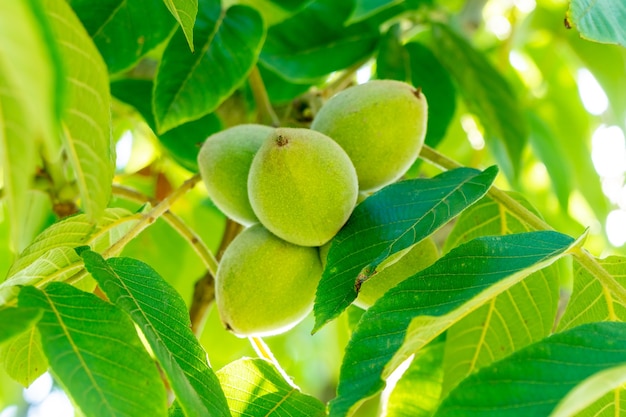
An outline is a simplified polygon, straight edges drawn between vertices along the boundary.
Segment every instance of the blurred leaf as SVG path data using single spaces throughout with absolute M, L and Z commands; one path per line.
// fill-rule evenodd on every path
M 63 100 L 64 84 L 56 43 L 51 36 L 49 19 L 46 15 L 41 1 L 35 0 L 0 2 L 0 71 L 2 96 L 15 102 L 10 112 L 17 115 L 22 114 L 23 119 L 8 119 L 22 129 L 29 128 L 21 132 L 24 147 L 29 143 L 32 148 L 36 139 L 42 139 L 49 154 L 58 151 L 61 142 L 56 135 Z M 25 165 L 22 174 L 27 170 L 31 165 Z M 28 121 L 28 125 L 23 125 L 23 120 Z M 7 114 L 0 116 L 6 120 Z M 32 137 L 34 133 L 41 137 Z M 27 159 L 22 156 L 22 162 Z
M 603 286 L 600 281 L 585 268 L 575 261 L 574 266 L 574 285 L 571 297 L 564 315 L 561 319 L 558 327 L 559 331 L 566 330 L 587 323 L 598 321 L 626 321 L 626 306 L 614 299 L 609 289 Z M 611 256 L 604 259 L 597 260 L 600 266 L 604 269 L 621 285 L 626 285 L 626 257 Z
M 571 51 L 567 48 L 554 48 L 553 43 L 547 43 L 542 48 L 532 44 L 528 45 L 526 51 L 542 74 L 543 84 L 548 88 L 543 94 L 543 98 L 532 104 L 533 111 L 547 126 L 552 135 L 551 140 L 558 142 L 558 149 L 563 151 L 562 159 L 567 161 L 573 167 L 571 180 L 575 189 L 579 191 L 599 219 L 605 218 L 608 212 L 606 197 L 603 193 L 599 178 L 591 159 L 591 150 L 589 137 L 593 127 L 589 116 L 578 97 L 578 87 L 575 73 L 571 67 Z M 569 222 L 561 224 L 555 224 L 555 219 L 550 222 L 562 230 L 568 230 Z M 609 45 L 597 45 L 605 48 Z
M 67 218 L 45 229 L 22 253 L 12 266 L 5 281 L 0 284 L 0 305 L 15 296 L 19 290 L 19 286 L 35 284 L 44 281 L 59 281 L 67 278 L 82 269 L 83 263 L 74 250 L 75 247 L 86 245 L 96 251 L 103 251 L 122 237 L 139 220 L 139 216 L 120 208 L 105 209 L 105 213 L 99 225 L 95 226 L 88 221 L 87 215 L 81 214 Z
M 110 106 L 110 97 L 106 67 L 94 44 L 69 6 L 64 0 L 45 0 L 46 12 L 50 18 L 52 28 L 58 42 L 66 72 L 67 92 L 67 101 L 63 118 L 64 126 L 63 138 L 68 157 L 74 170 L 81 197 L 82 205 L 90 220 L 95 221 L 100 219 L 109 201 L 115 165 L 115 156 L 110 130 L 111 119 Z
M 562 274 L 557 262 L 530 275 L 455 324 L 448 330 L 444 359 L 444 396 L 448 392 L 469 374 L 524 347 L 549 335 L 553 327 L 559 300 L 559 278 Z M 526 232 L 533 230 L 514 216 L 507 207 L 485 197 L 461 214 L 446 243 L 446 247 L 450 248 L 480 236 L 489 235 L 501 235 Z M 539 215 L 536 211 L 521 195 L 512 193 L 511 196 L 534 214 Z
M 435 24 L 433 28 L 433 42 L 434 50 L 442 64 L 449 72 L 456 82 L 458 88 L 466 103 L 469 110 L 479 118 L 485 130 L 487 142 L 497 160 L 509 179 L 514 182 L 519 172 L 522 154 L 527 140 L 527 127 L 517 98 L 506 80 L 487 59 L 483 53 L 479 52 L 445 25 Z
M 376 57 L 376 77 L 381 80 L 395 80 L 409 82 L 411 81 L 410 71 L 411 65 L 408 52 L 402 43 L 402 30 L 399 23 L 395 23 L 389 29 L 381 38 Z
M 0 344 L 7 341 L 29 329 L 38 321 L 42 314 L 41 310 L 34 308 L 24 308 L 6 307 L 0 309 Z
M 597 373 L 581 382 L 564 397 L 550 415 L 552 417 L 566 417 L 574 415 L 579 417 L 586 416 L 595 416 L 600 415 L 599 410 L 594 409 L 601 404 L 604 413 L 612 413 L 609 415 L 619 415 L 620 413 L 617 409 L 619 406 L 619 396 L 623 391 L 623 386 L 626 382 L 626 365 L 620 365 Z M 585 412 L 578 414 L 577 413 L 584 410 Z
M 306 7 L 288 19 L 270 28 L 259 60 L 267 67 L 293 83 L 314 83 L 317 79 L 334 71 L 345 69 L 363 59 L 373 52 L 378 41 L 379 33 L 377 25 L 371 25 L 366 22 L 345 27 L 344 23 L 352 8 L 352 1 L 317 0 L 307 3 Z
M 41 337 L 37 327 L 33 325 L 27 330 L 0 347 L 0 362 L 8 375 L 23 386 L 27 387 L 48 369 L 48 361 L 43 351 L 41 343 Z
M 336 317 L 356 298 L 361 283 L 369 277 L 386 258 L 413 245 L 431 234 L 484 195 L 491 185 L 497 173 L 497 167 L 491 167 L 482 172 L 467 167 L 445 172 L 431 179 L 418 179 L 402 181 L 388 186 L 369 197 L 356 207 L 347 223 L 333 239 L 327 258 L 327 263 L 317 291 L 314 310 L 316 319 L 315 331 L 319 330 L 324 324 Z
M 198 0 L 164 0 L 164 2 L 170 12 L 179 24 L 189 45 L 191 51 L 194 52 L 193 35 L 193 30 L 198 10 Z
M 45 311 L 37 326 L 42 335 L 43 347 L 53 372 L 76 403 L 85 414 L 103 416 L 165 416 L 167 412 L 166 392 L 156 366 L 144 348 L 128 316 L 115 307 L 92 294 L 86 293 L 64 283 L 50 283 L 44 292 L 33 287 L 24 287 L 19 294 L 19 307 L 38 307 Z
M 356 0 L 355 2 L 354 8 L 347 20 L 346 24 L 352 24 L 363 20 L 383 10 L 399 4 L 403 3 L 403 0 Z
M 445 343 L 438 341 L 434 341 L 417 353 L 408 368 L 397 383 L 386 403 L 386 417 L 431 417 L 440 401 L 441 389 L 443 378 L 442 362 Z
M 480 416 L 496 416 L 500 417 L 513 416 L 549 415 L 561 399 L 578 384 L 597 373 L 626 363 L 626 341 L 625 337 L 626 323 L 589 323 L 552 336 L 525 348 L 467 378 L 443 401 L 435 416 L 465 416 L 480 409 Z
M 400 24 L 396 23 L 390 27 L 388 31 L 381 38 L 376 59 L 376 73 L 378 79 L 392 79 L 406 82 L 410 82 L 410 72 L 411 68 L 410 59 L 408 52 L 402 43 L 402 33 Z
M 559 203 L 565 212 L 568 208 L 570 195 L 573 190 L 572 178 L 574 175 L 573 170 L 568 159 L 563 157 L 564 153 L 560 143 L 554 140 L 554 133 L 550 130 L 549 126 L 534 113 L 528 112 L 528 117 L 530 129 L 530 142 L 536 155 L 544 164 L 551 180 L 551 185 L 558 197 Z
M 571 0 L 569 9 L 567 13 L 567 19 L 571 25 L 576 27 L 583 38 L 593 41 L 618 44 L 626 47 L 626 32 L 624 31 L 623 24 L 626 18 L 626 3 L 610 0 Z
M 223 15 L 219 0 L 200 0 L 198 14 L 194 30 L 194 54 L 189 52 L 184 35 L 179 28 L 170 40 L 164 52 L 156 77 L 153 100 L 153 109 L 158 132 L 163 133 L 188 121 L 197 119 L 215 110 L 242 83 L 256 61 L 265 35 L 263 21 L 256 10 L 246 6 L 237 5 L 230 7 Z
M 0 64 L 0 165 L 2 169 L 2 185 L 3 197 L 10 225 L 11 245 L 14 252 L 18 252 L 20 248 L 20 242 L 27 212 L 28 194 L 36 167 L 36 134 L 33 130 L 32 122 L 28 117 L 15 86 L 10 85 L 2 66 Z
M 547 266 L 563 255 L 574 242 L 572 238 L 555 232 L 544 231 L 502 236 L 488 236 L 475 239 L 452 250 L 430 267 L 405 280 L 385 294 L 363 316 L 347 347 L 342 365 L 337 398 L 330 402 L 330 416 L 344 416 L 366 398 L 375 394 L 384 387 L 384 379 L 402 362 L 448 328 L 530 274 Z
M 311 86 L 318 82 L 312 82 L 301 84 L 291 82 L 285 79 L 272 70 L 259 63 L 258 68 L 264 83 L 271 103 L 275 103 L 279 104 L 291 101 L 298 96 L 308 91 Z
M 175 289 L 147 264 L 130 258 L 112 258 L 105 261 L 98 253 L 84 250 L 81 254 L 87 269 L 96 280 L 109 299 L 128 314 L 141 329 L 166 375 L 179 404 L 188 416 L 226 416 L 230 415 L 224 394 L 215 375 L 209 366 L 206 353 L 192 332 L 189 316 L 185 303 Z M 168 300 L 166 305 L 161 300 Z
M 165 133 L 158 135 L 154 118 L 151 107 L 153 86 L 152 81 L 135 79 L 123 79 L 111 83 L 111 92 L 118 99 L 134 107 L 140 114 L 162 144 L 179 164 L 192 172 L 198 172 L 197 156 L 201 146 L 208 136 L 222 129 L 221 122 L 215 113 L 208 114 L 198 119 L 181 125 L 172 129 Z
M 217 374 L 225 392 L 233 417 L 246 416 L 264 416 L 277 415 L 295 417 L 319 417 L 325 415 L 325 405 L 317 399 L 302 393 L 283 378 L 270 362 L 263 359 L 253 359 L 245 358 L 232 363 L 219 370 Z
M 175 26 L 175 22 L 162 1 L 128 0 L 100 0 L 96 3 L 90 0 L 68 0 L 71 6 L 93 40 L 108 67 L 110 73 L 116 73 L 127 69 L 137 63 L 139 59 L 166 39 L 171 33 Z
M 456 110 L 456 90 L 448 72 L 432 52 L 425 45 L 415 42 L 404 45 L 410 57 L 411 83 L 416 87 L 421 88 L 428 101 L 428 126 L 425 143 L 433 148 L 443 139 Z

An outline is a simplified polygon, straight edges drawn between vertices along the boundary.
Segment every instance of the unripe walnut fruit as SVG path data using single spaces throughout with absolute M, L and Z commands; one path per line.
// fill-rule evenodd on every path
M 328 100 L 322 107 L 312 123 L 311 128 L 327 135 L 339 143 L 352 160 L 357 172 L 361 191 L 374 190 L 397 180 L 409 169 L 418 156 L 425 139 L 427 120 L 427 104 L 425 96 L 421 91 L 406 83 L 390 80 L 374 80 L 344 90 Z
M 282 333 L 299 323 L 312 310 L 315 293 L 321 274 L 321 265 L 316 248 L 298 246 L 287 242 L 275 236 L 261 225 L 257 224 L 245 230 L 233 240 L 224 253 L 217 272 L 215 293 L 217 308 L 221 319 L 225 326 L 239 336 L 264 336 Z
M 279 128 L 267 139 L 253 160 L 248 179 L 248 193 L 253 210 L 262 224 L 274 234 L 294 244 L 305 246 L 321 246 L 332 238 L 348 219 L 356 203 L 358 192 L 358 182 L 355 168 L 343 149 L 330 138 L 320 133 L 308 129 L 294 128 Z
M 218 208 L 226 215 L 239 223 L 247 226 L 259 222 L 249 203 L 247 188 L 248 173 L 254 156 L 265 140 L 275 130 L 271 127 L 254 124 L 244 124 L 227 129 L 212 135 L 205 141 L 198 155 L 198 161 L 199 169 L 209 196 Z

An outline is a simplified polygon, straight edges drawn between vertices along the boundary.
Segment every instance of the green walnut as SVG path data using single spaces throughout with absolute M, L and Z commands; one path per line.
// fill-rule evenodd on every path
M 427 102 L 423 93 L 409 84 L 391 80 L 376 80 L 349 88 L 330 98 L 322 107 L 313 122 L 311 128 L 327 135 L 335 140 L 344 149 L 351 159 L 357 171 L 361 191 L 375 190 L 395 181 L 405 173 L 417 158 L 424 142 L 427 124 Z
M 332 238 L 346 222 L 356 203 L 358 192 L 358 182 L 355 169 L 348 156 L 338 144 L 328 137 L 318 132 L 300 128 L 277 128 L 259 150 L 254 159 L 249 173 L 248 190 L 251 206 L 261 223 L 274 234 L 289 242 L 304 246 L 321 246 Z
M 271 135 L 274 129 L 270 127 L 256 124 L 246 124 L 233 127 L 212 135 L 205 141 L 198 155 L 198 166 L 209 196 L 218 208 L 226 215 L 239 223 L 247 226 L 259 222 L 249 202 L 247 190 L 247 182 L 250 166 L 255 155 L 267 137 Z
M 321 276 L 322 269 L 316 248 L 299 246 L 287 242 L 275 236 L 261 225 L 257 224 L 246 229 L 232 241 L 223 255 L 216 276 L 216 303 L 220 317 L 226 328 L 240 336 L 265 336 L 282 333 L 299 323 L 312 309 L 316 289 Z

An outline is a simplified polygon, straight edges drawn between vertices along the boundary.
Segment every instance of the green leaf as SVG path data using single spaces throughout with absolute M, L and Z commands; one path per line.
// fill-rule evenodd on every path
M 68 278 L 84 267 L 82 261 L 73 248 L 80 246 L 87 246 L 96 251 L 103 251 L 116 242 L 138 222 L 140 216 L 121 208 L 110 208 L 105 210 L 105 214 L 100 223 L 96 226 L 90 223 L 86 214 L 82 214 L 67 218 L 45 229 L 21 254 L 11 267 L 6 280 L 0 284 L 0 305 L 15 296 L 19 290 L 19 286 L 30 285 L 44 281 L 58 281 Z
M 549 415 L 561 399 L 578 384 L 597 373 L 626 363 L 626 324 L 622 323 L 607 322 L 587 324 L 552 336 L 521 350 L 465 379 L 442 403 L 435 416 L 439 417 L 480 415 L 504 417 L 511 416 Z
M 595 416 L 600 415 L 600 410 L 594 409 L 599 406 L 606 412 L 616 415 L 620 414 L 615 408 L 619 407 L 619 397 L 623 390 L 623 386 L 626 382 L 626 365 L 620 365 L 597 373 L 580 383 L 564 397 L 550 415 L 552 417 L 565 417 L 576 415 L 581 417 L 586 415 Z M 585 410 L 581 415 L 575 413 Z M 613 410 L 609 409 L 613 406 Z
M 34 308 L 21 308 L 8 307 L 0 309 L 0 344 L 7 341 L 29 329 L 38 321 L 42 314 L 41 310 Z
M 42 335 L 43 349 L 49 360 L 51 369 L 75 402 L 86 415 L 109 416 L 165 416 L 167 412 L 166 392 L 156 366 L 144 348 L 128 316 L 120 310 L 92 294 L 86 293 L 64 283 L 50 283 L 44 292 L 33 287 L 24 287 L 20 293 L 19 307 L 38 307 L 43 309 L 43 315 L 37 326 Z
M 12 110 L 23 113 L 32 133 L 40 135 L 50 156 L 59 150 L 60 144 L 56 134 L 64 93 L 64 85 L 56 43 L 51 36 L 49 22 L 44 13 L 42 2 L 35 0 L 25 1 L 2 1 L 0 7 L 0 61 L 3 95 L 13 96 L 12 100 L 20 103 L 21 109 Z M 25 135 L 23 141 L 34 142 L 34 138 Z M 10 92 L 4 90 L 7 86 L 11 87 Z
M 226 395 L 233 417 L 246 416 L 266 416 L 275 415 L 295 417 L 319 417 L 325 415 L 325 407 L 323 403 L 315 398 L 304 394 L 295 387 L 289 384 L 269 362 L 263 359 L 252 359 L 246 358 L 230 363 L 216 373 L 218 377 Z
M 396 5 L 403 3 L 403 0 L 356 0 L 354 8 L 347 21 L 347 24 L 358 22 L 368 18 L 381 11 Z
M 425 143 L 434 148 L 444 137 L 455 112 L 456 106 L 456 90 L 452 82 L 450 75 L 430 49 L 419 43 L 413 42 L 404 46 L 410 58 L 411 82 L 415 87 L 421 88 L 428 102 L 428 125 Z
M 175 289 L 147 264 L 130 258 L 112 258 L 105 261 L 100 255 L 88 250 L 80 253 L 87 269 L 96 280 L 109 299 L 128 314 L 141 329 L 166 375 L 179 404 L 187 416 L 230 416 L 227 403 L 216 376 L 208 365 L 206 353 L 191 331 L 191 325 L 186 305 Z M 165 305 L 161 300 L 169 300 Z
M 350 1 L 314 0 L 303 9 L 288 19 L 270 28 L 259 60 L 267 67 L 293 83 L 314 83 L 317 79 L 334 71 L 345 69 L 368 56 L 375 50 L 379 35 L 377 25 L 370 25 L 366 22 L 348 26 L 343 26 L 353 6 Z
M 155 121 L 151 109 L 153 85 L 152 81 L 135 79 L 123 79 L 111 83 L 111 92 L 118 99 L 134 107 L 157 136 L 160 142 L 180 165 L 193 172 L 198 172 L 197 157 L 201 145 L 208 136 L 222 129 L 222 125 L 215 113 L 208 114 L 198 119 L 181 125 L 162 134 L 158 135 Z
M 408 52 L 402 42 L 402 32 L 400 24 L 396 23 L 390 27 L 388 31 L 381 38 L 376 59 L 376 74 L 378 79 L 392 79 L 401 81 L 410 82 L 410 72 L 411 66 Z
M 438 341 L 434 341 L 417 353 L 385 403 L 386 411 L 385 417 L 431 417 L 439 404 L 443 380 L 443 371 L 442 364 L 445 343 Z
M 510 180 L 515 180 L 520 168 L 521 158 L 527 139 L 527 128 L 518 99 L 506 80 L 486 58 L 484 54 L 478 51 L 447 27 L 436 23 L 433 27 L 433 41 L 434 51 L 437 55 L 441 63 L 455 80 L 458 88 L 466 103 L 469 110 L 479 118 L 485 130 L 487 143 L 492 149 L 496 158 Z
M 286 103 L 309 90 L 311 86 L 321 81 L 304 83 L 304 84 L 293 83 L 287 80 L 272 70 L 259 63 L 258 67 L 271 103 L 279 104 Z
M 18 91 L 15 87 L 9 84 L 9 80 L 5 73 L 4 68 L 0 64 L 0 166 L 2 167 L 3 197 L 10 225 L 11 243 L 14 252 L 18 252 L 22 249 L 20 243 L 27 213 L 28 191 L 31 187 L 32 180 L 36 167 L 36 134 L 20 99 Z
M 36 326 L 33 325 L 23 333 L 4 344 L 0 348 L 0 361 L 4 369 L 9 376 L 23 386 L 27 387 L 48 369 L 48 361 L 43 351 L 40 334 Z
M 368 198 L 356 207 L 349 220 L 332 241 L 323 275 L 318 287 L 314 309 L 316 321 L 314 332 L 340 314 L 356 297 L 361 283 L 367 279 L 386 258 L 417 243 L 438 229 L 484 195 L 491 185 L 497 173 L 497 167 L 491 167 L 482 172 L 467 167 L 445 172 L 431 179 L 418 179 L 402 181 L 388 186 Z
M 603 286 L 600 281 L 579 263 L 574 261 L 574 284 L 571 297 L 564 315 L 561 319 L 558 327 L 559 331 L 569 329 L 586 323 L 600 321 L 626 321 L 626 306 L 614 299 L 609 289 Z M 604 269 L 621 285 L 626 285 L 626 257 L 611 256 L 604 259 L 597 259 L 598 264 Z
M 626 4 L 620 1 L 604 0 L 571 0 L 569 9 L 567 13 L 567 20 L 570 24 L 578 29 L 582 38 L 603 43 L 611 43 L 626 46 L 626 33 L 623 28 L 624 19 L 626 19 Z
M 188 121 L 194 120 L 215 110 L 243 82 L 255 63 L 264 40 L 265 30 L 262 19 L 256 10 L 246 6 L 234 5 L 223 14 L 218 0 L 200 0 L 198 14 L 194 30 L 194 53 L 189 53 L 184 35 L 180 29 L 174 34 L 164 52 L 156 77 L 153 100 L 153 109 L 159 133 L 165 132 Z
M 109 85 L 106 66 L 92 41 L 68 4 L 63 0 L 44 0 L 46 12 L 50 19 L 53 32 L 57 39 L 66 73 L 67 91 L 67 100 L 63 120 L 64 126 L 62 135 L 69 160 L 73 168 L 80 193 L 83 208 L 91 221 L 99 220 L 107 206 L 111 193 L 111 187 L 115 165 L 115 158 L 110 126 L 111 122 Z
M 170 12 L 179 24 L 186 38 L 191 51 L 192 53 L 194 51 L 193 36 L 193 30 L 198 10 L 198 0 L 164 0 L 164 2 Z
M 560 206 L 565 210 L 568 208 L 570 195 L 573 190 L 572 178 L 576 176 L 569 159 L 564 157 L 565 153 L 559 141 L 554 140 L 555 135 L 547 124 L 535 113 L 528 112 L 529 125 L 531 129 L 530 136 L 530 142 L 536 155 L 544 164 L 551 180 L 551 185 L 555 192 L 558 198 Z
M 552 231 L 544 231 L 502 236 L 488 236 L 475 239 L 454 249 L 430 267 L 405 280 L 385 294 L 363 316 L 347 347 L 342 365 L 337 398 L 330 402 L 330 416 L 345 416 L 361 401 L 379 391 L 384 385 L 383 379 L 401 363 L 446 329 L 531 273 L 546 267 L 562 256 L 574 242 L 570 237 Z
M 455 324 L 448 330 L 444 361 L 444 394 L 448 392 L 469 374 L 524 347 L 549 335 L 553 327 L 559 301 L 559 277 L 563 275 L 558 262 L 530 275 L 520 283 L 516 284 Z M 487 235 L 499 235 L 526 232 L 532 230 L 513 215 L 507 207 L 486 197 L 461 214 L 446 244 L 447 247 L 455 246 L 477 237 Z M 510 194 L 513 198 L 536 215 L 539 215 L 524 198 L 517 194 Z
M 139 59 L 166 39 L 173 31 L 175 23 L 162 1 L 127 0 L 99 0 L 96 8 L 92 0 L 70 0 L 69 3 L 91 37 L 107 65 L 110 73 L 116 73 L 132 67 Z

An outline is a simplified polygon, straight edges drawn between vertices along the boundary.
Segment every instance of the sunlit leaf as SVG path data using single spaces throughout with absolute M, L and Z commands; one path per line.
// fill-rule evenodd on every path
M 626 363 L 626 323 L 607 322 L 586 324 L 552 336 L 527 347 L 465 379 L 442 403 L 435 416 L 469 416 L 473 415 L 506 417 L 511 416 L 549 415 L 561 399 L 578 384 L 597 373 Z
M 193 29 L 198 9 L 198 0 L 164 0 L 165 4 L 180 26 L 184 33 L 186 39 L 192 52 L 194 51 L 193 36 Z
M 96 8 L 92 0 L 70 0 L 69 3 L 91 37 L 107 65 L 109 72 L 114 73 L 124 70 L 132 66 L 143 56 L 162 42 L 170 35 L 175 25 L 175 21 L 162 1 L 126 0 L 99 0 Z
M 559 299 L 559 278 L 562 273 L 558 262 L 530 275 L 525 279 L 491 300 L 485 305 L 463 319 L 448 330 L 444 364 L 445 373 L 444 394 L 469 374 L 480 368 L 550 334 L 553 327 Z M 526 232 L 532 229 L 512 214 L 508 208 L 486 197 L 462 213 L 446 243 L 446 247 L 450 248 L 482 235 L 499 235 Z M 513 198 L 532 212 L 539 215 L 524 198 L 512 192 Z
M 126 314 L 92 294 L 86 293 L 64 283 L 50 283 L 44 292 L 33 287 L 23 287 L 19 297 L 19 307 L 40 307 L 44 313 L 37 326 L 42 335 L 43 349 L 48 358 L 52 371 L 77 404 L 86 415 L 111 416 L 167 416 L 167 402 L 165 389 L 156 366 L 144 348 L 130 320 Z
M 316 0 L 309 3 L 301 10 L 286 20 L 270 28 L 259 60 L 268 68 L 294 83 L 314 82 L 319 78 L 337 70 L 345 68 L 357 62 L 372 53 L 376 46 L 379 35 L 378 29 L 373 25 L 363 23 L 347 26 L 343 26 L 353 6 L 350 1 Z
M 24 308 L 6 307 L 1 309 L 0 310 L 0 344 L 9 340 L 30 328 L 41 316 L 41 310 L 34 308 Z
M 270 363 L 263 359 L 241 359 L 226 366 L 218 371 L 217 375 L 224 389 L 233 417 L 248 416 L 266 416 L 275 415 L 297 417 L 319 417 L 325 415 L 325 405 L 315 398 L 304 394 L 287 382 Z
M 36 326 L 32 326 L 16 337 L 1 346 L 0 347 L 0 363 L 8 375 L 23 386 L 27 387 L 48 369 L 48 361 L 42 349 L 41 338 L 40 334 Z
M 209 366 L 206 353 L 191 331 L 191 325 L 186 305 L 178 293 L 154 269 L 140 261 L 128 258 L 112 258 L 105 261 L 99 254 L 91 251 L 85 251 L 80 253 L 84 260 L 86 268 L 96 280 L 109 299 L 130 315 L 133 320 L 141 329 L 168 379 L 179 404 L 187 416 L 229 416 L 227 403 L 216 376 Z M 160 300 L 168 300 L 166 305 Z
M 579 263 L 574 261 L 574 287 L 565 313 L 559 323 L 558 330 L 566 330 L 587 323 L 598 321 L 626 321 L 626 306 L 614 299 L 610 290 L 602 285 L 601 281 L 592 274 Z M 597 261 L 601 267 L 605 270 L 621 285 L 626 285 L 626 257 L 611 256 Z
M 213 111 L 242 83 L 256 61 L 265 35 L 263 21 L 255 9 L 240 5 L 231 6 L 224 14 L 218 0 L 200 0 L 198 14 L 194 30 L 194 53 L 189 52 L 183 32 L 179 29 L 170 40 L 164 52 L 157 74 L 154 88 L 153 105 L 154 114 L 159 133 L 165 132 L 186 122 L 197 119 Z
M 330 402 L 331 416 L 345 416 L 364 399 L 376 393 L 383 388 L 385 378 L 402 362 L 455 323 L 529 275 L 549 265 L 558 259 L 575 242 L 570 237 L 554 232 L 545 231 L 502 236 L 488 236 L 475 239 L 452 250 L 430 267 L 407 279 L 389 291 L 364 314 L 346 350 L 342 365 L 337 398 Z
M 83 263 L 73 248 L 80 246 L 87 246 L 96 251 L 103 251 L 121 238 L 139 220 L 139 216 L 121 208 L 110 208 L 105 210 L 105 214 L 100 223 L 96 226 L 89 222 L 87 215 L 82 214 L 67 218 L 51 226 L 45 230 L 22 252 L 9 271 L 7 280 L 0 284 L 0 304 L 16 295 L 21 285 L 31 285 L 44 280 L 49 281 L 59 281 L 69 277 L 82 269 Z
M 442 365 L 444 348 L 445 343 L 438 341 L 434 341 L 415 355 L 409 366 L 398 382 L 386 401 L 384 406 L 387 411 L 384 417 L 431 417 L 440 401 L 443 379 L 443 369 Z
M 626 33 L 623 28 L 623 24 L 626 17 L 626 4 L 620 1 L 602 0 L 571 0 L 569 9 L 567 15 L 567 19 L 570 25 L 576 27 L 583 38 L 594 41 L 606 43 L 615 43 L 626 47 Z
M 470 111 L 478 116 L 485 130 L 487 142 L 503 170 L 511 180 L 516 178 L 520 168 L 522 152 L 527 141 L 527 128 L 518 99 L 507 81 L 496 69 L 483 54 L 474 49 L 470 44 L 446 26 L 436 24 L 433 28 L 433 41 L 434 51 L 442 64 L 456 82 L 458 89 Z
M 65 0 L 44 0 L 45 8 L 58 43 L 66 74 L 67 98 L 63 118 L 63 137 L 66 152 L 74 170 L 84 210 L 91 221 L 99 220 L 107 206 L 111 193 L 111 186 L 115 165 L 114 149 L 110 129 L 111 121 L 109 83 L 106 66 L 92 41 L 79 20 Z
M 20 243 L 27 211 L 28 195 L 36 165 L 36 132 L 32 130 L 32 125 L 24 108 L 24 104 L 20 99 L 16 87 L 10 84 L 3 67 L 0 64 L 0 165 L 2 169 L 3 187 L 3 197 L 11 227 L 11 240 L 13 249 L 16 253 L 21 250 Z
M 445 172 L 431 179 L 418 179 L 402 181 L 388 186 L 368 198 L 357 206 L 346 224 L 333 240 L 328 254 L 326 266 L 317 291 L 315 303 L 316 330 L 340 314 L 357 296 L 357 292 L 361 282 L 368 278 L 386 258 L 417 243 L 435 231 L 483 196 L 487 192 L 497 173 L 497 167 L 492 167 L 482 171 L 466 168 Z
M 44 13 L 41 0 L 27 0 L 25 1 L 0 1 L 0 54 L 2 86 L 0 87 L 4 95 L 7 84 L 11 87 L 13 99 L 20 103 L 21 109 L 13 109 L 23 113 L 31 131 L 40 135 L 50 156 L 57 152 L 60 144 L 56 134 L 64 93 L 64 88 L 58 53 L 55 42 L 51 35 L 49 23 Z M 23 140 L 32 143 L 35 138 L 24 136 Z

